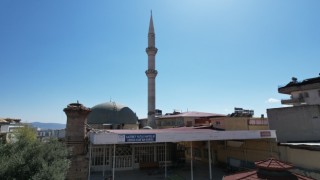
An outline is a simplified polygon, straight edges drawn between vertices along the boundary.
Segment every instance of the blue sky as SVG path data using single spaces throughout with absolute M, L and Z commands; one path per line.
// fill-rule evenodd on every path
M 183 111 L 198 111 L 227 114 L 232 113 L 235 106 L 255 110 L 255 115 L 266 114 L 266 108 L 282 107 L 278 100 L 290 97 L 276 93 L 278 86 L 287 84 L 294 75 L 300 80 L 317 76 L 320 72 L 320 1 L 315 0 L 301 1 L 292 0 L 284 1 L 269 0 L 253 1 L 212 1 L 165 0 L 153 1 L 146 0 L 132 1 L 92 1 L 72 0 L 40 1 L 36 0 L 20 1 L 2 0 L 0 4 L 0 86 L 0 117 L 20 118 L 24 121 L 31 122 L 36 121 L 65 123 L 67 119 L 62 109 L 70 103 L 78 101 L 89 107 L 112 100 L 129 106 L 141 119 L 147 116 L 147 78 L 144 72 L 147 68 L 147 56 L 145 52 L 150 14 L 152 8 L 156 35 L 156 45 L 159 50 L 156 59 L 156 68 L 159 72 L 156 81 L 156 107 L 170 113 L 175 109 Z

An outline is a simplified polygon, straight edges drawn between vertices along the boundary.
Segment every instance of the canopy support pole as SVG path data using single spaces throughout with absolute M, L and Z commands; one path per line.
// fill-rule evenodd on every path
M 208 140 L 208 148 L 209 162 L 209 168 L 210 180 L 212 180 L 212 174 L 211 159 L 211 147 L 210 140 Z
M 89 170 L 88 175 L 88 180 L 90 180 L 91 168 L 91 160 L 92 156 L 91 158 L 92 154 L 92 146 L 90 141 L 89 148 L 89 163 L 88 172 Z
M 192 140 L 191 142 L 191 180 L 193 180 L 193 153 L 192 148 L 193 150 L 192 145 Z
M 115 171 L 115 156 L 116 146 L 114 143 L 113 152 L 113 166 L 112 179 L 114 180 L 115 176 L 114 177 Z
M 167 146 L 165 141 L 165 179 L 167 179 Z
M 105 146 L 104 144 L 103 151 L 103 178 L 105 178 L 105 158 L 106 160 L 105 155 Z

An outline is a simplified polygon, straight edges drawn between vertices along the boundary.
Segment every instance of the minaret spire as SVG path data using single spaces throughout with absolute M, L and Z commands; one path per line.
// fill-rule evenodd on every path
M 148 47 L 146 48 L 146 52 L 148 56 L 148 68 L 145 73 L 146 73 L 148 80 L 148 125 L 152 127 L 152 128 L 156 128 L 155 115 L 155 89 L 155 79 L 157 75 L 158 72 L 155 68 L 155 56 L 158 50 L 155 46 L 155 35 L 153 22 L 152 11 L 151 12 L 148 36 Z
M 151 12 L 150 20 L 149 24 L 148 39 L 148 47 L 155 47 L 155 34 L 153 22 L 152 11 Z
M 154 34 L 154 29 L 153 22 L 152 11 L 151 9 L 151 13 L 149 27 L 149 33 L 148 31 L 149 34 L 152 33 Z

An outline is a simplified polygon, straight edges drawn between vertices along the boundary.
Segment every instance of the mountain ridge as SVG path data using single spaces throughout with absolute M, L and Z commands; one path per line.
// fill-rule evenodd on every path
M 58 123 L 49 123 L 37 122 L 33 122 L 31 123 L 33 127 L 34 127 L 42 129 L 54 129 L 52 130 L 59 129 L 64 129 L 66 128 L 66 124 Z

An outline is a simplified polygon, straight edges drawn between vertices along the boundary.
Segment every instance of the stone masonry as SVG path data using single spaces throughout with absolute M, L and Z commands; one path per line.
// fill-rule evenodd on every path
M 66 142 L 67 146 L 71 151 L 71 163 L 67 175 L 67 179 L 84 180 L 88 178 L 88 172 L 89 174 L 88 168 L 89 162 L 87 154 L 88 150 L 88 146 L 86 132 L 87 115 L 92 111 L 88 108 L 77 102 L 78 103 L 70 103 L 67 107 L 63 109 L 66 114 L 67 118 L 66 133 Z

